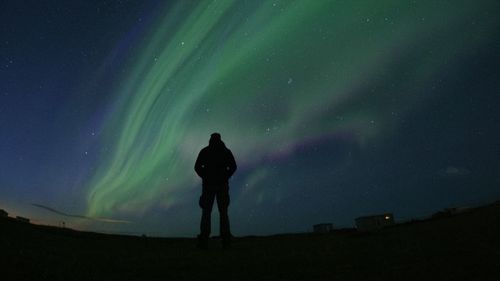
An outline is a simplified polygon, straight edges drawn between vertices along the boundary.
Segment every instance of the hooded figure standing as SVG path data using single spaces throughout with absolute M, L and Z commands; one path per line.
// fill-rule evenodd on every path
M 198 246 L 206 249 L 211 230 L 211 214 L 214 201 L 216 198 L 220 217 L 220 234 L 222 241 L 224 247 L 229 247 L 231 237 L 228 213 L 228 207 L 230 202 L 229 193 L 229 186 L 228 181 L 237 168 L 235 160 L 231 151 L 224 144 L 219 133 L 213 133 L 210 138 L 209 145 L 201 150 L 195 164 L 195 171 L 202 179 L 202 194 L 198 203 L 202 209 L 202 214 L 200 228 L 200 234 L 198 237 Z

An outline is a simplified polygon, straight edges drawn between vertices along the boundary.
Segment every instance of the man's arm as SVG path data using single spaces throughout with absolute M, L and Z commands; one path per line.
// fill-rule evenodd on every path
M 232 153 L 229 149 L 228 152 L 228 164 L 226 168 L 227 170 L 228 178 L 229 178 L 233 175 L 237 168 L 236 162 Z
M 204 162 L 205 162 L 203 154 L 203 149 L 199 154 L 196 161 L 195 166 L 194 168 L 199 177 L 203 178 L 204 176 L 204 171 L 205 173 L 204 166 Z

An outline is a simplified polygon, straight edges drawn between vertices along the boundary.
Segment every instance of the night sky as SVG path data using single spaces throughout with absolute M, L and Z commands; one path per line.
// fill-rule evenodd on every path
M 355 217 L 392 211 L 398 221 L 424 217 L 446 207 L 481 205 L 500 199 L 500 3 L 496 0 L 462 1 L 406 0 L 364 1 L 243 1 L 34 1 L 4 0 L 0 2 L 0 207 L 15 215 L 28 216 L 35 223 L 65 226 L 85 230 L 165 236 L 195 236 L 199 228 L 201 181 L 194 172 L 194 163 L 200 149 L 207 145 L 211 133 L 218 132 L 235 157 L 239 168 L 230 181 L 232 234 L 243 235 L 310 231 L 313 224 L 330 222 L 339 227 L 351 227 Z

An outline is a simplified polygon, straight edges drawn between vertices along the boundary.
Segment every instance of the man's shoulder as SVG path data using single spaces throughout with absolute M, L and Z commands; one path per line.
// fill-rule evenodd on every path
M 198 157 L 202 157 L 208 153 L 208 147 L 205 147 L 201 149 L 198 155 Z
M 231 150 L 226 147 L 216 147 L 206 146 L 200 150 L 200 154 L 232 154 Z
M 234 159 L 234 157 L 231 150 L 227 148 L 226 147 L 225 154 L 225 158 L 229 160 L 229 161 L 233 161 L 230 159 Z

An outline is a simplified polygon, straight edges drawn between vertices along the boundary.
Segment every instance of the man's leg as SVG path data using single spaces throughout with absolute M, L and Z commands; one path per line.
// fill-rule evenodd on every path
M 211 232 L 211 213 L 215 197 L 215 193 L 208 188 L 204 186 L 201 197 L 200 196 L 199 204 L 202 209 L 202 215 L 200 225 L 200 235 L 198 236 L 199 242 L 199 247 L 205 247 Z
M 200 238 L 203 238 L 208 239 L 210 235 L 211 231 L 211 210 L 203 209 L 202 211 L 202 215 L 200 225 Z
M 219 210 L 220 214 L 220 234 L 223 241 L 223 243 L 230 243 L 231 238 L 230 227 L 229 219 L 228 214 L 228 209 L 226 208 L 223 210 Z
M 230 245 L 231 236 L 229 219 L 228 212 L 228 207 L 230 202 L 229 193 L 229 186 L 224 186 L 217 194 L 217 202 L 220 218 L 220 235 L 222 239 L 224 247 Z

